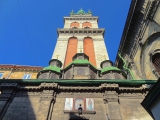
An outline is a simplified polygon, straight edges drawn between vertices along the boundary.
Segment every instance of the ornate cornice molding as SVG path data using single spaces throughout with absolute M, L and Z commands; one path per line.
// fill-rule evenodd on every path
M 57 29 L 58 36 L 60 34 L 72 34 L 70 35 L 77 34 L 100 34 L 104 35 L 105 29 L 104 28 L 98 29 L 100 28 L 87 28 L 89 29 L 80 28 L 76 29 L 72 28 L 67 28 L 63 29 Z
M 64 17 L 64 20 L 98 20 L 98 17 L 86 16 L 76 16 L 78 17 L 75 16 L 73 17 Z

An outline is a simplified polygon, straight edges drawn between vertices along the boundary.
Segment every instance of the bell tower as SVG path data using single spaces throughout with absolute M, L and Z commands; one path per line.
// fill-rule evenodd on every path
M 74 13 L 72 10 L 69 17 L 64 17 L 64 28 L 57 29 L 58 36 L 56 46 L 54 52 L 52 56 L 52 59 L 56 59 L 58 58 L 62 63 L 64 68 L 72 62 L 72 57 L 77 53 L 85 53 L 89 58 L 89 62 L 94 66 L 97 68 L 100 68 L 100 63 L 105 60 L 109 60 L 109 59 L 106 47 L 104 41 L 104 35 L 105 29 L 103 28 L 99 28 L 98 25 L 98 17 L 96 16 L 92 16 L 92 12 L 90 10 L 87 12 L 83 11 L 85 10 L 80 9 L 77 13 Z

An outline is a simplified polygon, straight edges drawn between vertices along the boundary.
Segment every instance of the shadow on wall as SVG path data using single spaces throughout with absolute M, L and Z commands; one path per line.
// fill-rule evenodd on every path
M 0 86 L 1 92 L 2 90 L 0 97 L 0 119 L 7 120 L 44 120 L 51 119 L 52 116 L 51 115 L 53 111 L 54 102 L 53 98 L 54 94 L 55 94 L 53 90 L 45 89 L 38 89 L 41 87 L 37 86 L 26 86 L 15 83 L 2 83 Z M 43 87 L 42 85 L 39 86 Z M 3 95 L 4 97 L 2 97 Z M 3 98 L 5 97 L 5 99 Z
M 1 119 L 6 120 L 36 120 L 37 118 L 36 113 L 38 110 L 37 106 L 39 102 L 39 98 L 41 98 L 36 96 L 37 95 L 29 95 L 29 92 L 25 91 L 17 91 L 18 84 L 15 86 L 11 84 L 16 84 L 14 83 L 2 83 L 1 85 L 1 89 L 2 93 L 1 96 L 6 95 L 8 95 L 9 96 L 8 99 L 6 99 L 4 106 L 0 106 L 2 107 L 2 110 L 0 114 L 1 118 Z M 4 101 L 4 99 L 0 98 L 0 102 Z M 10 96 L 9 95 L 10 93 Z
M 76 114 L 71 112 L 69 115 L 69 120 L 88 120 L 90 119 L 86 119 L 83 115 L 76 115 Z

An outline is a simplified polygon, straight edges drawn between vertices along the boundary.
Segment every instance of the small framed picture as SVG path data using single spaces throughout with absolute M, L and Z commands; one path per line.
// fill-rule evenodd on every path
M 86 98 L 86 110 L 90 111 L 94 111 L 94 99 L 92 98 Z
M 66 98 L 65 101 L 65 105 L 64 110 L 73 110 L 73 98 Z
M 75 98 L 74 101 L 74 109 L 77 110 L 78 110 L 78 109 L 80 106 L 80 104 L 83 110 L 85 109 L 85 99 L 83 98 Z

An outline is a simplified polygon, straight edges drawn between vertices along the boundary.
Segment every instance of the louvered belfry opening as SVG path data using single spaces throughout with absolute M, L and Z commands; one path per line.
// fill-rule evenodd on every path
M 160 75 L 160 53 L 157 53 L 153 55 L 152 58 L 152 62 L 155 68 L 159 75 Z

